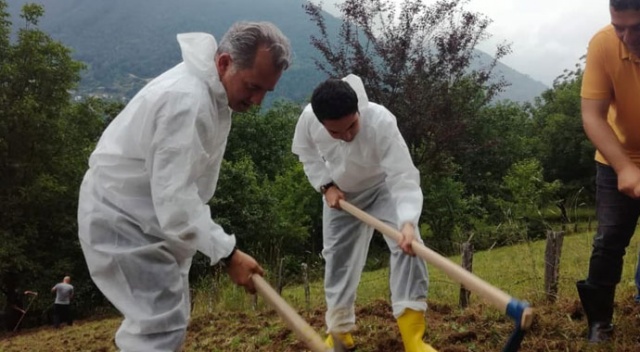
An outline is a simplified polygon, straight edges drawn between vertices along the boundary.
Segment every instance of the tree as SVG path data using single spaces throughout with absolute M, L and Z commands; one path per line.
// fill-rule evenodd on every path
M 466 185 L 466 193 L 482 197 L 486 201 L 488 195 L 496 196 L 500 195 L 503 178 L 513 164 L 522 160 L 534 157 L 534 153 L 538 135 L 534 130 L 534 124 L 528 107 L 513 102 L 503 101 L 481 109 L 476 118 L 468 124 L 469 138 L 473 140 L 470 144 L 475 146 L 475 148 L 457 156 L 456 160 L 461 167 L 457 177 Z
M 580 99 L 580 92 L 583 72 L 580 64 L 577 64 L 575 70 L 566 72 L 554 81 L 553 88 L 546 91 L 537 99 L 533 110 L 534 114 L 535 129 L 539 143 L 537 147 L 537 153 L 545 172 L 545 179 L 549 181 L 560 180 L 563 184 L 562 197 L 567 198 L 584 188 L 591 190 L 588 194 L 594 194 L 593 189 L 595 174 L 595 170 L 593 160 L 595 149 L 584 133 L 581 117 Z
M 301 112 L 300 105 L 281 101 L 277 101 L 271 108 L 264 112 L 260 112 L 257 108 L 245 113 L 234 116 L 233 128 L 229 136 L 225 159 L 229 161 L 237 161 L 248 155 L 255 165 L 257 174 L 266 176 L 269 180 L 273 180 L 280 173 L 297 163 L 297 159 L 291 152 L 291 139 L 293 135 L 297 119 Z
M 0 185 L 0 277 L 5 278 L 18 275 L 32 287 L 46 289 L 66 273 L 89 281 L 77 237 L 77 201 L 79 184 L 86 167 L 88 154 L 104 126 L 103 112 L 89 101 L 73 105 L 69 93 L 76 85 L 83 65 L 71 58 L 69 49 L 37 28 L 37 24 L 44 11 L 41 5 L 29 4 L 23 8 L 21 17 L 25 20 L 25 27 L 18 31 L 15 43 L 9 42 L 10 23 L 4 11 L 6 3 L 0 0 L 0 76 Z
M 546 182 L 543 177 L 543 170 L 540 162 L 536 159 L 527 159 L 513 164 L 504 178 L 504 187 L 509 196 L 507 200 L 500 202 L 503 208 L 504 213 L 509 220 L 521 223 L 526 227 L 526 233 L 529 238 L 540 238 L 544 236 L 544 227 L 547 226 L 544 222 L 542 214 L 542 209 L 549 204 L 556 196 L 561 185 L 560 181 Z

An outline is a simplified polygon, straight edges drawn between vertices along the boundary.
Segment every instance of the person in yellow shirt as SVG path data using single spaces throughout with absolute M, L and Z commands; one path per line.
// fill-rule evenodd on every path
M 596 33 L 589 44 L 586 65 L 583 78 L 581 96 L 582 118 L 585 132 L 596 148 L 596 207 L 598 227 L 594 238 L 587 279 L 577 282 L 577 289 L 588 320 L 588 340 L 594 343 L 611 339 L 614 327 L 612 323 L 615 288 L 620 281 L 624 254 L 636 227 L 640 211 L 640 0 L 610 0 L 611 24 Z

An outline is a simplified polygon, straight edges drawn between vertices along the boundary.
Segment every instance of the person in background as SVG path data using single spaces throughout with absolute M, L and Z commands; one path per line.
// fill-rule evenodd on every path
M 620 282 L 625 251 L 635 231 L 640 210 L 640 0 L 609 0 L 611 23 L 596 33 L 589 44 L 581 91 L 581 101 L 582 119 L 585 132 L 596 148 L 596 209 L 598 225 L 594 238 L 587 279 L 577 281 L 577 290 L 587 317 L 588 330 L 587 339 L 594 343 L 609 340 L 613 337 L 614 327 L 612 323 L 615 292 L 616 286 Z
M 310 103 L 303 111 L 297 123 L 291 151 L 298 155 L 311 185 L 324 196 L 323 220 L 323 257 L 325 261 L 324 287 L 327 305 L 326 322 L 329 335 L 325 343 L 330 347 L 334 346 L 334 335 L 349 349 L 355 349 L 355 342 L 351 333 L 355 328 L 355 311 L 354 306 L 357 289 L 374 229 L 340 209 L 339 200 L 346 200 L 402 232 L 403 237 L 399 244 L 385 237 L 390 253 L 390 284 L 393 315 L 397 320 L 405 350 L 409 352 L 428 352 L 436 351 L 422 340 L 425 329 L 426 296 L 428 287 L 428 277 L 425 262 L 414 255 L 411 246 L 413 240 L 422 241 L 418 233 L 418 224 L 423 202 L 419 172 L 413 163 L 407 146 L 398 129 L 395 117 L 383 106 L 369 102 L 361 79 L 354 75 L 349 75 L 344 80 L 330 79 L 320 84 L 313 92 Z
M 61 322 L 65 323 L 69 326 L 71 326 L 73 322 L 71 308 L 71 301 L 74 295 L 74 287 L 70 284 L 71 280 L 70 276 L 65 276 L 62 282 L 55 284 L 51 290 L 51 292 L 57 294 L 54 303 L 54 312 L 53 319 L 55 328 L 59 328 Z
M 4 293 L 6 298 L 4 310 L 5 327 L 6 331 L 11 332 L 15 330 L 19 330 L 19 325 L 18 325 L 26 311 L 24 304 L 24 297 L 30 294 L 34 298 L 38 295 L 36 291 L 27 290 L 23 291 L 19 286 L 18 282 L 19 280 L 17 275 L 9 275 L 9 277 L 3 280 L 3 284 L 0 290 Z
M 214 195 L 231 123 L 232 111 L 243 112 L 261 103 L 266 94 L 274 89 L 283 72 L 290 66 L 291 52 L 289 41 L 276 26 L 267 22 L 237 22 L 229 29 L 218 46 L 213 36 L 203 33 L 184 33 L 177 36 L 184 61 L 149 82 L 127 105 L 105 130 L 89 160 L 89 166 L 80 189 L 78 216 L 80 243 L 93 280 L 102 292 L 125 317 L 115 336 L 116 345 L 123 351 L 179 351 L 183 343 L 190 315 L 190 301 L 188 275 L 193 257 L 198 250 L 209 257 L 212 265 L 222 261 L 232 281 L 252 293 L 256 291 L 250 275 L 263 275 L 263 270 L 256 260 L 236 247 L 236 238 L 213 221 L 208 202 Z

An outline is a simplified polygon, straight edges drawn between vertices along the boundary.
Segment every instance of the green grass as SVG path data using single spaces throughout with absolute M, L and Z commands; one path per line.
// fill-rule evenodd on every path
M 544 255 L 546 242 L 542 241 L 527 242 L 507 247 L 502 247 L 475 253 L 473 259 L 473 273 L 487 282 L 516 298 L 533 302 L 545 300 L 544 283 Z M 568 298 L 576 298 L 575 281 L 586 278 L 593 234 L 584 232 L 565 236 L 563 246 L 560 267 L 561 271 L 558 296 Z M 386 299 L 388 295 L 388 269 L 384 269 L 363 273 L 358 292 L 358 304 L 366 304 L 381 299 Z M 430 283 L 429 300 L 441 304 L 457 305 L 459 294 L 459 285 L 451 280 L 436 268 L 429 266 Z M 635 269 L 640 242 L 640 237 L 636 236 L 632 240 L 625 258 L 622 281 L 618 287 L 619 296 L 633 293 Z M 300 285 L 295 287 L 287 287 L 282 296 L 297 309 L 305 309 L 304 290 Z M 323 304 L 322 282 L 311 283 L 311 306 L 315 307 Z M 238 303 L 229 304 L 237 297 L 231 297 L 223 300 L 222 308 L 231 308 Z M 449 257 L 454 263 L 460 263 L 460 256 Z

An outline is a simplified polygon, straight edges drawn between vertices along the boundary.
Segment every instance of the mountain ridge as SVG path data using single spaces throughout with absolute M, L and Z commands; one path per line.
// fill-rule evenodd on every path
M 317 28 L 303 9 L 304 0 L 272 0 L 264 1 L 242 0 L 156 0 L 152 2 L 141 0 L 88 1 L 82 0 L 38 0 L 46 9 L 39 26 L 55 39 L 72 48 L 74 58 L 87 64 L 79 88 L 79 94 L 94 94 L 130 98 L 148 81 L 181 61 L 179 47 L 175 37 L 177 33 L 197 31 L 211 33 L 219 40 L 231 24 L 239 20 L 257 21 L 262 20 L 275 23 L 291 41 L 294 52 L 293 65 L 283 76 L 275 91 L 268 96 L 267 104 L 278 98 L 301 102 L 306 100 L 315 86 L 327 76 L 316 68 L 315 59 L 320 55 L 310 43 L 310 36 L 319 34 Z M 518 101 L 530 101 L 549 87 L 500 63 L 495 71 L 502 74 L 511 85 L 497 98 Z M 28 0 L 7 0 L 14 27 L 20 27 L 19 10 Z M 340 19 L 325 13 L 328 28 L 331 34 L 336 34 L 341 23 Z M 479 52 L 479 63 L 490 59 L 490 55 Z

